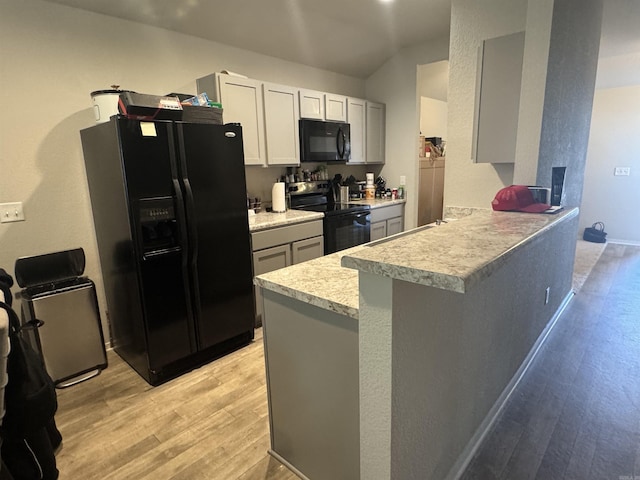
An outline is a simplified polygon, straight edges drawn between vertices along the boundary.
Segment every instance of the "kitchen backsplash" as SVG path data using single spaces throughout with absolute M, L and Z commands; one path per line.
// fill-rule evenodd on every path
M 252 167 L 245 167 L 246 177 L 246 186 L 248 196 L 252 198 L 260 198 L 263 207 L 271 207 L 271 193 L 273 183 L 287 173 L 287 167 L 274 167 L 264 168 L 250 166 Z M 333 179 L 334 175 L 339 173 L 345 178 L 352 174 L 357 180 L 365 180 L 365 174 L 368 172 L 373 172 L 375 178 L 379 175 L 383 165 L 349 165 L 339 164 L 337 165 L 327 165 L 328 178 Z M 301 168 L 313 171 L 321 164 L 307 163 Z M 294 166 L 294 171 L 298 168 Z

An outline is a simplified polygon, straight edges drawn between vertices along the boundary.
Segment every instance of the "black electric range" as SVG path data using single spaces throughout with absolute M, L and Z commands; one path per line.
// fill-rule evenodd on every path
M 287 190 L 290 197 L 290 203 L 291 209 L 324 213 L 323 225 L 324 245 L 325 255 L 365 243 L 370 242 L 370 206 L 365 204 L 347 203 L 335 203 L 331 197 L 330 185 L 326 182 L 303 182 L 294 184 L 289 184 Z

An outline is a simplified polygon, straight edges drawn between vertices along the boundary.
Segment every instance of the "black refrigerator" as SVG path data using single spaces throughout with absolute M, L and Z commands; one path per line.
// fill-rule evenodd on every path
M 141 121 L 114 115 L 108 122 L 82 130 L 81 137 L 107 305 L 112 346 L 149 384 L 157 385 L 250 342 L 254 336 L 254 307 L 250 240 L 241 127 L 235 124 L 225 125 L 171 121 Z

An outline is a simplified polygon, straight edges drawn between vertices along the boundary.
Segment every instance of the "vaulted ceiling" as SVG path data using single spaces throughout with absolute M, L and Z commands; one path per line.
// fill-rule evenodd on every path
M 47 0 L 52 2 L 162 28 L 226 44 L 291 61 L 361 78 L 367 78 L 400 49 L 411 45 L 449 37 L 450 0 L 396 0 L 387 2 L 376 0 L 137 0 Z M 640 23 L 640 0 L 605 0 L 601 56 L 610 57 L 640 51 L 640 35 L 637 28 Z

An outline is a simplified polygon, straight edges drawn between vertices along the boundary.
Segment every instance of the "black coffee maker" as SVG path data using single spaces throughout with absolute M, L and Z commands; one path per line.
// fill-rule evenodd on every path
M 327 203 L 332 204 L 340 203 L 340 187 L 342 184 L 342 174 L 335 174 L 334 178 L 330 183 L 329 190 L 327 194 Z
M 375 192 L 377 197 L 380 196 L 384 195 L 386 191 L 386 181 L 383 177 L 379 176 L 378 176 L 374 182 L 376 187 Z

